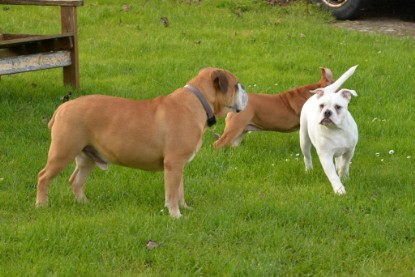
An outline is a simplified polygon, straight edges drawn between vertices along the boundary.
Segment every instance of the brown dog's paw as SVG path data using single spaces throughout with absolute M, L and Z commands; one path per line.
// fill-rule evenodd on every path
M 44 208 L 48 207 L 48 202 L 46 201 L 39 202 L 37 201 L 35 205 L 36 208 Z

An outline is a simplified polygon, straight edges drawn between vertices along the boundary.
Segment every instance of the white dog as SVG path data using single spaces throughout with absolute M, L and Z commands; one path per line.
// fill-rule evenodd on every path
M 357 96 L 355 90 L 343 89 L 337 92 L 340 87 L 354 72 L 357 67 L 356 65 L 347 71 L 334 83 L 324 88 L 320 88 L 313 91 L 316 94 L 310 98 L 304 105 L 301 113 L 300 122 L 300 143 L 304 158 L 306 170 L 310 170 L 313 168 L 311 154 L 311 143 L 315 147 L 325 173 L 329 179 L 335 193 L 344 195 L 346 191 L 340 179 L 343 176 L 348 177 L 350 162 L 353 156 L 358 139 L 358 128 L 352 116 L 348 110 L 348 105 L 352 95 Z M 333 162 L 333 156 L 335 159 L 335 166 Z

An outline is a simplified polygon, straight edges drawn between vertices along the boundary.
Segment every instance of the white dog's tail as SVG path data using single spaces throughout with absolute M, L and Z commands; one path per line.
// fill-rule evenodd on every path
M 355 65 L 348 70 L 339 78 L 332 84 L 328 86 L 324 89 L 326 93 L 327 92 L 336 92 L 349 77 L 352 76 L 358 65 Z

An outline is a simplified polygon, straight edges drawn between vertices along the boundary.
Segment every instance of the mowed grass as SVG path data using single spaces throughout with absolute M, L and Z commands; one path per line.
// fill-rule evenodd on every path
M 81 72 L 81 91 L 72 92 L 73 97 L 96 93 L 121 96 L 133 99 L 145 99 L 167 94 L 184 85 L 202 68 L 208 66 L 226 68 L 235 74 L 250 92 L 276 93 L 320 80 L 319 66 L 330 67 L 337 78 L 352 65 L 359 64 L 357 71 L 343 86 L 356 90 L 360 96 L 352 99 L 349 108 L 359 126 L 359 141 L 351 168 L 351 179 L 345 182 L 347 195 L 339 197 L 334 194 L 316 156 L 314 173 L 305 173 L 297 133 L 252 133 L 247 136 L 239 148 L 214 151 L 213 134 L 223 132 L 224 119 L 206 132 L 203 146 L 194 160 L 186 167 L 184 180 L 187 200 L 193 210 L 182 210 L 183 216 L 180 220 L 171 219 L 164 207 L 163 174 L 112 166 L 109 171 L 94 170 L 85 189 L 90 202 L 87 206 L 76 203 L 67 183 L 73 164 L 56 178 L 50 186 L 50 206 L 45 209 L 34 209 L 37 173 L 44 167 L 50 139 L 46 121 L 71 89 L 62 86 L 61 68 L 2 77 L 0 81 L 0 267 L 2 276 L 241 276 L 315 275 L 320 276 L 410 276 L 415 274 L 415 203 L 414 148 L 415 64 L 413 39 L 353 32 L 331 26 L 332 18 L 315 7 L 300 1 L 289 7 L 270 7 L 263 1 L 136 1 L 88 1 L 78 11 Z M 55 33 L 60 31 L 59 10 L 51 7 L 0 6 L 0 26 L 4 32 L 31 33 Z M 152 250 L 145 249 L 148 240 L 155 240 L 159 246 Z M 168 17 L 169 27 L 160 24 L 160 17 Z

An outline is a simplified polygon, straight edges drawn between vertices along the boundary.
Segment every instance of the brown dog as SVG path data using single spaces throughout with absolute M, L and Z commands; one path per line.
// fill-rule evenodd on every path
M 187 207 L 184 197 L 183 174 L 185 164 L 191 161 L 202 145 L 202 136 L 208 125 L 207 116 L 210 124 L 214 123 L 215 115 L 221 116 L 231 111 L 242 111 L 247 105 L 247 95 L 235 76 L 229 72 L 221 69 L 209 68 L 200 71 L 196 77 L 189 81 L 186 87 L 178 89 L 169 95 L 145 101 L 138 101 L 115 97 L 98 95 L 84 96 L 62 104 L 55 112 L 49 123 L 51 131 L 51 143 L 45 168 L 38 175 L 37 195 L 36 206 L 47 205 L 49 184 L 71 161 L 76 160 L 76 167 L 69 181 L 72 189 L 78 201 L 85 202 L 84 185 L 95 165 L 105 170 L 109 163 L 152 171 L 164 170 L 165 186 L 165 205 L 169 210 L 170 215 L 177 218 L 181 216 L 179 205 Z
M 244 111 L 237 113 L 229 113 L 226 118 L 226 124 L 223 135 L 214 143 L 215 148 L 221 148 L 229 145 L 234 146 L 238 146 L 247 132 L 252 131 L 267 131 L 292 132 L 299 129 L 301 109 L 307 99 L 313 95 L 310 91 L 318 88 L 325 87 L 333 82 L 331 69 L 326 68 L 321 68 L 322 78 L 318 83 L 308 85 L 300 87 L 278 94 L 273 95 L 267 94 L 260 94 L 248 93 L 248 104 Z

